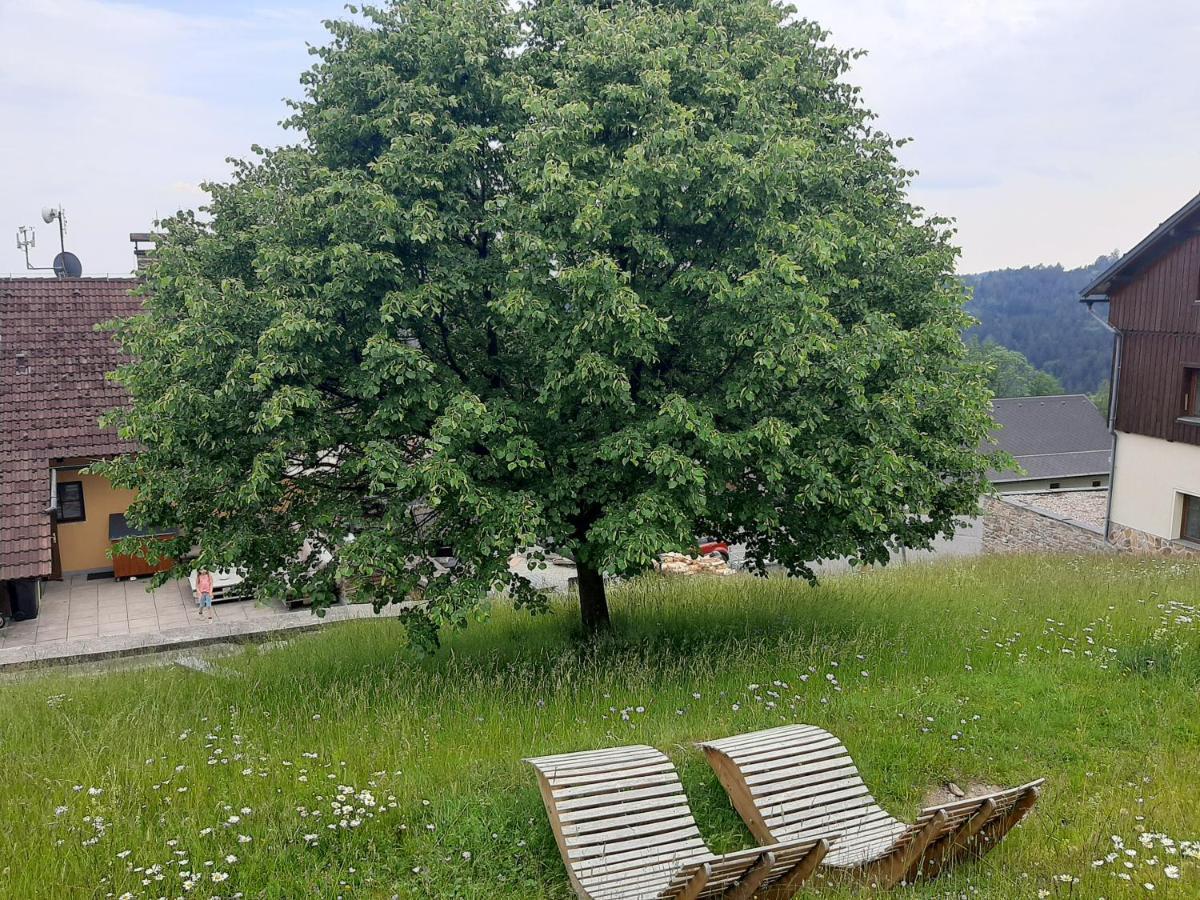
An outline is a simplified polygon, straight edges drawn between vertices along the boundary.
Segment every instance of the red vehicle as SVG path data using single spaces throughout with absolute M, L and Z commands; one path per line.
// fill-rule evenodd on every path
M 727 565 L 730 558 L 730 549 L 727 543 L 720 541 L 702 542 L 699 546 L 700 556 L 719 555 Z

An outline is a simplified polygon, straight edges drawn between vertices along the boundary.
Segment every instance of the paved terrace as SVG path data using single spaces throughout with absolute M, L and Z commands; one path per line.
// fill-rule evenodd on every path
M 291 610 L 278 601 L 260 604 L 252 600 L 219 602 L 213 605 L 214 619 L 200 618 L 186 579 L 170 582 L 155 591 L 148 591 L 149 580 L 117 581 L 110 579 L 88 581 L 85 576 L 71 576 L 60 582 L 44 582 L 40 614 L 36 619 L 10 623 L 0 631 L 0 671 L 66 663 L 85 662 L 231 641 L 264 639 L 280 632 L 309 630 L 340 621 L 377 618 L 370 604 L 339 605 L 328 609 L 323 617 L 317 617 L 304 605 Z M 514 558 L 513 565 L 540 587 L 563 592 L 574 569 L 555 566 L 531 572 L 523 559 Z M 382 610 L 379 617 L 398 615 L 404 605 L 392 604 Z
M 89 581 L 83 576 L 73 576 L 61 582 L 46 582 L 43 586 L 43 598 L 38 619 L 11 623 L 0 632 L 0 649 L 50 644 L 124 635 L 148 634 L 187 627 L 193 628 L 209 624 L 200 620 L 186 580 L 171 582 L 155 591 L 147 591 L 148 580 L 118 581 L 109 579 Z M 214 606 L 214 622 L 245 621 L 252 617 L 258 619 L 285 613 L 282 606 L 257 606 L 251 603 L 231 602 Z
M 0 631 L 0 670 L 102 659 L 231 640 L 251 640 L 278 632 L 311 629 L 332 622 L 376 617 L 371 605 L 342 605 L 331 608 L 320 619 L 304 606 L 289 610 L 281 602 L 259 604 L 251 600 L 215 603 L 213 620 L 200 617 L 186 580 L 173 581 L 154 591 L 147 591 L 148 580 L 115 581 L 107 580 L 88 581 L 84 576 L 73 576 L 62 582 L 45 582 L 40 614 L 36 619 L 10 623 Z M 400 606 L 383 610 L 394 615 Z

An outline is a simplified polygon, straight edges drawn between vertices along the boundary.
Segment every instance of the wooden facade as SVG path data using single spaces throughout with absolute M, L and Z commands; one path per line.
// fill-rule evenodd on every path
M 1190 370 L 1200 369 L 1200 234 L 1195 223 L 1188 223 L 1173 237 L 1163 237 L 1164 251 L 1152 263 L 1110 290 L 1109 322 L 1121 332 L 1120 367 L 1116 401 L 1116 430 L 1200 446 L 1200 423 L 1183 421 Z

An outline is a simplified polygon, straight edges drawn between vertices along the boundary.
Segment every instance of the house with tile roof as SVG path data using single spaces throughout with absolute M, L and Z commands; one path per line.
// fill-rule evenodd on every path
M 86 471 L 89 463 L 125 452 L 130 448 L 113 430 L 99 427 L 101 414 L 127 401 L 121 388 L 105 376 L 120 364 L 120 351 L 111 333 L 94 330 L 98 323 L 138 314 L 141 300 L 131 294 L 136 278 L 0 278 L 0 580 L 7 592 L 68 574 L 112 571 L 115 565 L 109 555 L 111 528 L 124 526 L 123 515 L 133 495 Z
M 1103 416 L 1086 395 L 1066 395 L 1016 398 L 996 398 L 992 404 L 992 416 L 997 426 L 991 433 L 997 448 L 1016 458 L 1020 471 L 991 471 L 988 476 L 1000 493 L 1037 493 L 1054 491 L 1103 489 L 1108 487 L 1112 463 L 1112 439 Z

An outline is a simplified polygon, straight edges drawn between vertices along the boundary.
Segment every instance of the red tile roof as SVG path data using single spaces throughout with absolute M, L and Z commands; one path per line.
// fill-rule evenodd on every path
M 55 458 L 112 456 L 129 448 L 111 429 L 101 431 L 97 421 L 102 412 L 127 402 L 123 391 L 104 377 L 121 361 L 117 346 L 110 333 L 93 330 L 96 323 L 137 314 L 142 302 L 128 293 L 138 283 L 132 278 L 116 279 L 0 278 L 0 580 L 47 576 L 51 569 L 50 518 L 50 461 Z

